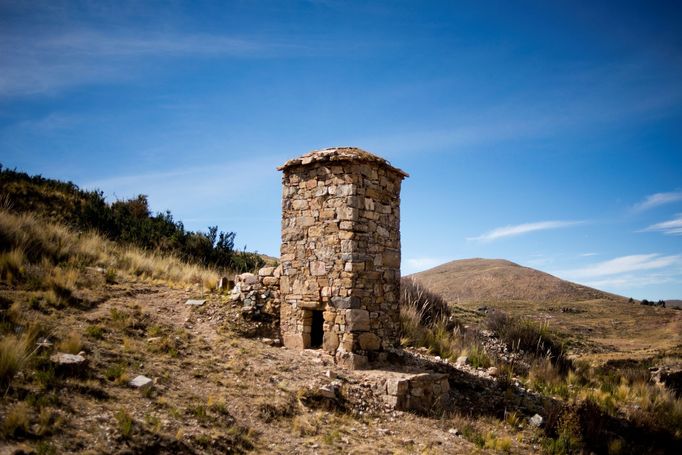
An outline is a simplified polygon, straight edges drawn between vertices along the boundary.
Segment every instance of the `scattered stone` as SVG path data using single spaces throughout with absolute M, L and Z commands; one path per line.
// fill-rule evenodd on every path
M 37 347 L 40 348 L 48 348 L 52 346 L 54 344 L 51 342 L 46 338 L 41 338 L 36 344 Z
M 261 277 L 265 277 L 272 276 L 274 272 L 275 268 L 276 267 L 262 267 L 258 272 L 258 276 Z
M 458 429 L 454 428 L 450 428 L 448 431 L 448 433 L 454 436 L 458 436 L 460 433 Z
M 247 285 L 252 285 L 258 283 L 258 277 L 252 273 L 244 273 L 236 276 L 237 280 L 242 282 Z
M 534 414 L 529 420 L 530 424 L 533 426 L 537 427 L 541 427 L 544 421 L 543 417 L 538 414 Z
M 455 364 L 458 368 L 467 364 L 468 358 L 466 355 L 462 355 L 464 356 L 459 356 L 456 360 Z
M 331 379 L 335 379 L 337 378 L 337 374 L 334 372 L 330 370 L 328 370 L 325 372 L 325 376 Z
M 60 366 L 74 366 L 83 365 L 86 361 L 85 357 L 81 353 L 77 354 L 71 354 L 58 352 L 50 356 L 50 361 Z
M 133 379 L 129 382 L 129 385 L 134 388 L 141 389 L 145 389 L 151 387 L 153 384 L 153 380 L 147 377 L 142 375 L 138 375 Z
M 336 394 L 334 389 L 330 386 L 323 386 L 318 388 L 318 394 L 323 397 L 327 398 L 334 399 L 336 398 Z
M 495 367 L 489 367 L 487 371 L 488 374 L 493 377 L 497 377 L 498 375 L 498 369 Z
M 205 304 L 206 302 L 206 300 L 204 299 L 202 300 L 188 299 L 185 304 L 187 305 L 196 306 L 201 306 Z

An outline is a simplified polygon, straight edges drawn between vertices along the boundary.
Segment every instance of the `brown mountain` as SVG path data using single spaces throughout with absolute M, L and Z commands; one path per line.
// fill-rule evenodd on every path
M 572 302 L 601 299 L 608 300 L 623 300 L 623 297 L 560 279 L 552 275 L 505 260 L 476 258 L 452 261 L 428 270 L 411 275 L 411 277 L 422 283 L 431 290 L 440 294 L 451 303 L 489 303 L 507 301 L 554 302 Z

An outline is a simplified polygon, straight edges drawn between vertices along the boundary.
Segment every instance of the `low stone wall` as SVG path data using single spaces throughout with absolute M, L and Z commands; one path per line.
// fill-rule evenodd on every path
M 427 414 L 438 413 L 447 408 L 450 388 L 447 374 L 428 371 L 424 372 L 414 372 L 371 370 L 365 370 L 362 374 L 370 383 L 374 383 L 372 389 L 388 406 L 394 409 L 404 411 L 412 411 Z
M 281 299 L 279 287 L 279 283 L 281 274 L 281 266 L 268 266 L 260 269 L 256 274 L 252 273 L 243 273 L 235 276 L 234 280 L 235 284 L 230 293 L 230 297 L 233 302 L 240 302 L 242 305 L 242 314 L 245 318 L 254 319 L 258 319 L 265 313 L 277 316 L 280 310 Z
M 443 410 L 447 403 L 449 389 L 448 376 L 440 373 L 422 373 L 416 375 L 404 378 L 389 378 L 386 382 L 386 393 L 384 400 L 396 409 L 401 410 L 407 410 L 428 413 L 439 412 Z

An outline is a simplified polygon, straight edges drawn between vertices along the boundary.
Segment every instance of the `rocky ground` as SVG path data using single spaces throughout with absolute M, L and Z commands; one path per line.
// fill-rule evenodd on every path
M 85 363 L 67 368 L 42 368 L 17 375 L 1 406 L 4 415 L 26 402 L 30 428 L 0 443 L 0 453 L 242 453 L 465 453 L 495 451 L 528 453 L 538 451 L 541 432 L 528 421 L 542 403 L 539 397 L 508 381 L 497 381 L 493 371 L 477 370 L 463 364 L 455 366 L 419 352 L 407 352 L 400 362 L 448 373 L 450 380 L 450 404 L 447 411 L 432 416 L 391 410 L 374 391 L 378 372 L 345 371 L 337 368 L 330 357 L 313 350 L 298 352 L 277 346 L 276 334 L 267 333 L 269 326 L 244 320 L 239 305 L 230 303 L 228 296 L 216 293 L 201 296 L 199 289 L 177 289 L 145 283 L 110 284 L 95 300 L 96 304 L 82 309 L 71 307 L 60 311 L 52 333 L 34 355 L 45 358 L 57 351 L 54 341 L 71 337 L 80 343 Z M 152 385 L 135 389 L 129 382 L 139 375 L 152 379 Z M 207 303 L 196 307 L 185 303 L 190 298 L 205 298 Z

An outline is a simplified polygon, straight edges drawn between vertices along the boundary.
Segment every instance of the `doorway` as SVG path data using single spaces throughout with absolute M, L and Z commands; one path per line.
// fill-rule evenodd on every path
M 312 310 L 311 332 L 310 347 L 312 349 L 318 349 L 322 347 L 324 332 L 323 328 L 324 324 L 323 311 L 319 310 Z

